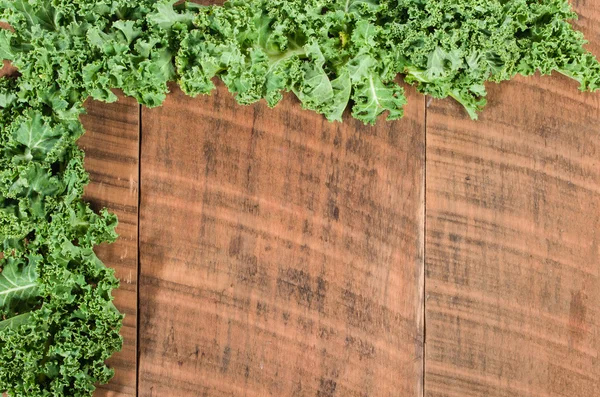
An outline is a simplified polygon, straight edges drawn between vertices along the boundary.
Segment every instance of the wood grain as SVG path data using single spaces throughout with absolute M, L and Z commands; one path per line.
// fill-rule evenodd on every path
M 507 396 L 562 396 L 595 397 L 600 391 L 600 156 L 600 96 L 578 92 L 576 83 L 559 76 L 516 79 L 498 86 L 490 84 L 489 105 L 478 122 L 467 120 L 464 112 L 452 101 L 433 101 L 427 112 L 426 267 L 426 349 L 425 394 L 430 397 Z M 579 1 L 581 28 L 599 44 L 597 1 Z
M 107 208 L 118 216 L 119 220 L 117 231 L 120 236 L 116 243 L 97 247 L 96 251 L 100 259 L 108 266 L 116 270 L 116 275 L 121 281 L 121 287 L 114 292 L 116 306 L 125 315 L 124 324 L 121 333 L 124 338 L 123 350 L 115 355 L 107 362 L 117 373 L 108 385 L 102 385 L 94 395 L 98 397 L 136 396 L 137 282 L 138 186 L 139 146 L 139 107 L 135 100 L 121 96 L 118 103 L 108 104 L 90 101 L 86 103 L 87 115 L 82 116 L 82 121 L 87 133 L 79 140 L 79 145 L 85 152 L 85 166 L 90 175 L 91 182 L 86 189 L 85 198 L 96 209 Z
M 320 116 L 304 110 L 289 97 L 273 111 L 262 105 L 239 107 L 222 85 L 212 96 L 188 99 L 176 88 L 161 108 L 143 111 L 140 228 L 140 327 L 139 396 L 209 396 L 421 396 L 422 387 L 422 301 L 423 241 L 424 99 L 411 91 L 405 120 L 368 127 L 348 119 L 342 124 L 329 124 Z

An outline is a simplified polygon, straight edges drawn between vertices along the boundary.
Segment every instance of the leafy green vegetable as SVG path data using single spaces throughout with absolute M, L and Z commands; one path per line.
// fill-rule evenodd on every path
M 422 92 L 439 98 L 452 97 L 461 103 L 473 119 L 486 103 L 485 82 L 507 80 L 518 74 L 529 75 L 537 71 L 546 74 L 557 71 L 578 80 L 583 90 L 599 89 L 600 67 L 594 56 L 583 49 L 584 39 L 567 21 L 576 17 L 565 0 L 488 0 L 484 1 L 458 0 L 423 1 L 419 0 L 371 1 L 334 0 L 282 1 L 254 1 L 230 1 L 222 7 L 206 7 L 198 11 L 193 27 L 156 24 L 155 28 L 169 36 L 182 37 L 175 59 L 180 85 L 190 95 L 210 92 L 214 87 L 212 77 L 219 76 L 241 104 L 246 104 L 264 98 L 271 107 L 281 100 L 281 91 L 293 91 L 306 108 L 322 113 L 330 120 L 341 120 L 341 111 L 350 105 L 353 117 L 373 124 L 382 113 L 388 113 L 388 119 L 400 119 L 405 99 L 403 91 L 396 81 L 398 74 Z M 173 2 L 163 3 L 158 7 L 166 7 Z
M 439 98 L 450 97 L 461 103 L 473 119 L 486 104 L 486 83 L 507 80 L 517 75 L 561 73 L 579 82 L 582 91 L 600 89 L 600 65 L 594 56 L 583 48 L 586 39 L 568 22 L 577 17 L 566 0 L 230 0 L 222 6 L 204 6 L 167 0 L 0 0 L 1 17 L 15 30 L 0 30 L 0 59 L 10 60 L 19 71 L 19 77 L 0 78 L 0 271 L 0 391 L 15 396 L 90 396 L 95 384 L 108 381 L 113 373 L 103 362 L 122 346 L 119 331 L 123 319 L 112 303 L 111 291 L 119 285 L 112 271 L 97 258 L 92 248 L 99 243 L 115 241 L 116 218 L 104 210 L 96 213 L 81 199 L 88 177 L 83 167 L 83 154 L 75 143 L 84 132 L 79 120 L 86 98 L 115 102 L 114 89 L 120 89 L 146 106 L 160 106 L 168 92 L 168 83 L 175 80 L 188 95 L 209 94 L 215 87 L 215 77 L 222 80 L 241 105 L 263 100 L 274 107 L 287 91 L 294 93 L 304 107 L 320 113 L 330 120 L 342 121 L 347 108 L 361 122 L 373 124 L 384 115 L 390 120 L 401 118 L 406 100 L 400 81 L 415 85 L 420 92 Z
M 14 258 L 8 258 L 2 268 L 2 273 L 0 273 L 0 310 L 7 312 L 10 307 L 16 302 L 20 303 L 25 302 L 37 296 L 38 285 L 37 263 L 40 259 L 40 257 L 31 256 L 28 264 L 24 264 L 22 260 Z

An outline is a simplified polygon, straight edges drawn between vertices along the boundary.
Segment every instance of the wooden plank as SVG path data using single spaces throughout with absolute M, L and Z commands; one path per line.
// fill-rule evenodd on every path
M 539 78 L 519 78 L 514 81 L 490 86 L 489 105 L 478 122 L 467 120 L 465 113 L 453 101 L 433 101 L 427 112 L 426 277 L 426 349 L 425 394 L 430 397 L 504 396 L 597 396 L 600 389 L 600 207 L 600 95 L 578 93 L 577 84 L 559 76 Z M 578 1 L 581 25 L 588 37 L 595 40 L 594 50 L 600 48 L 597 1 Z
M 135 100 L 120 95 L 120 100 L 112 105 L 91 101 L 86 102 L 87 115 L 81 117 L 87 133 L 80 139 L 79 144 L 86 154 L 85 166 L 90 174 L 91 183 L 86 187 L 85 198 L 96 209 L 107 208 L 118 216 L 119 222 L 117 230 L 120 236 L 115 244 L 99 246 L 96 250 L 99 257 L 108 266 L 116 269 L 116 275 L 121 281 L 121 287 L 114 292 L 116 307 L 125 314 L 124 325 L 121 332 L 124 338 L 123 349 L 109 360 L 108 365 L 116 370 L 116 374 L 109 384 L 100 386 L 93 396 L 102 397 L 136 396 L 137 284 L 138 185 L 139 141 L 139 107 Z
M 140 225 L 140 329 L 139 396 L 209 396 L 419 396 L 422 392 L 422 315 L 424 140 L 424 98 L 410 91 L 406 119 L 369 128 L 349 119 L 343 124 L 329 124 L 320 116 L 304 110 L 289 96 L 273 111 L 262 105 L 239 107 L 222 85 L 212 96 L 188 99 L 176 88 L 161 108 L 143 111 Z

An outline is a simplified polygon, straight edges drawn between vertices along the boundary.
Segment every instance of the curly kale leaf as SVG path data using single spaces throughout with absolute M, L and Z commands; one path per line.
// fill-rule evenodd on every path
M 42 257 L 33 255 L 28 258 L 27 264 L 22 258 L 13 258 L 3 259 L 0 263 L 0 269 L 2 269 L 0 276 L 0 314 L 7 315 L 14 311 L 14 305 L 30 301 L 33 298 L 37 297 L 38 285 L 38 274 L 37 265 Z
M 110 291 L 118 285 L 112 271 L 102 264 L 90 249 L 79 248 L 65 242 L 61 244 L 57 243 L 47 246 L 48 254 L 39 267 L 39 298 L 42 303 L 39 309 L 0 322 L 0 359 L 3 364 L 0 374 L 0 389 L 7 390 L 10 396 L 36 396 L 49 395 L 79 396 L 92 395 L 95 382 L 107 382 L 114 372 L 104 365 L 104 361 L 121 347 L 122 341 L 119 332 L 122 317 L 112 305 Z
M 104 241 L 115 241 L 116 218 L 106 213 L 96 214 L 84 202 L 78 201 L 68 205 L 63 204 L 56 207 L 49 221 L 38 223 L 34 233 L 30 234 L 25 244 L 12 247 L 10 256 L 2 261 L 3 270 L 0 277 L 0 312 L 6 319 L 0 322 L 0 360 L 3 364 L 0 370 L 0 390 L 7 390 L 10 396 L 40 396 L 49 395 L 82 396 L 91 395 L 95 384 L 107 382 L 113 373 L 103 362 L 121 348 L 122 340 L 119 334 L 122 318 L 112 303 L 111 291 L 119 285 L 113 270 L 106 267 L 93 252 L 93 246 Z M 20 294 L 14 294 L 15 285 L 19 287 Z

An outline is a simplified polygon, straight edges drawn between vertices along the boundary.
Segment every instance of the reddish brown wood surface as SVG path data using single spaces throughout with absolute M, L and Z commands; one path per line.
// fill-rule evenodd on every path
M 89 101 L 86 105 L 87 115 L 82 116 L 82 121 L 87 133 L 80 139 L 79 144 L 85 152 L 85 165 L 90 174 L 91 182 L 86 189 L 85 197 L 96 210 L 105 207 L 118 216 L 119 220 L 117 231 L 121 237 L 114 244 L 98 246 L 96 252 L 106 265 L 116 269 L 116 274 L 121 282 L 120 288 L 114 292 L 116 307 L 125 314 L 124 325 L 121 332 L 124 338 L 123 350 L 112 357 L 107 364 L 115 370 L 116 375 L 108 385 L 101 386 L 94 396 L 136 396 L 137 284 L 138 182 L 139 147 L 139 107 L 134 99 L 121 97 L 118 103 L 106 104 Z
M 411 92 L 405 120 L 369 128 L 347 118 L 345 124 L 331 124 L 289 99 L 272 111 L 261 105 L 240 107 L 222 86 L 213 96 L 188 99 L 176 88 L 161 108 L 143 111 L 140 226 L 140 335 L 139 396 L 419 396 L 422 390 L 422 295 L 423 243 L 424 99 Z
M 519 78 L 499 86 L 490 85 L 489 105 L 478 122 L 470 121 L 454 102 L 434 101 L 427 111 L 426 278 L 426 353 L 425 390 L 428 397 L 501 396 L 565 396 L 594 397 L 600 394 L 600 178 L 600 97 L 596 94 L 580 94 L 575 83 L 562 76 Z M 598 49 L 600 29 L 597 1 L 578 2 L 581 26 Z

